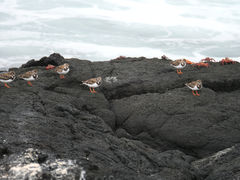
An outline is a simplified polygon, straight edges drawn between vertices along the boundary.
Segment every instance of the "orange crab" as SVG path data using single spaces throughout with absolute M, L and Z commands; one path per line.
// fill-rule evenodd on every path
M 204 63 L 209 62 L 216 62 L 215 59 L 208 57 L 205 58 L 200 61 L 200 62 Z
M 54 65 L 48 64 L 50 65 L 46 66 L 46 70 L 54 69 L 56 67 Z
M 201 63 L 195 63 L 191 65 L 193 66 L 197 66 L 198 68 L 201 67 L 207 67 L 208 69 L 209 65 L 208 63 L 204 63 L 200 62 Z
M 229 64 L 236 64 L 236 61 L 234 61 L 231 59 L 227 57 L 226 57 L 220 61 L 221 66 L 222 65 Z

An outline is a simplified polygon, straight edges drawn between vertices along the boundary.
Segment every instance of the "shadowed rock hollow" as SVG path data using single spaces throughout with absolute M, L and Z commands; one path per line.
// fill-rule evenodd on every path
M 170 61 L 158 59 L 134 58 L 128 58 L 103 62 L 91 62 L 86 60 L 72 59 L 64 59 L 60 54 L 53 54 L 38 61 L 31 60 L 20 68 L 13 69 L 18 74 L 35 68 L 39 69 L 39 79 L 33 83 L 33 87 L 29 87 L 25 81 L 17 79 L 10 84 L 11 88 L 7 89 L 1 84 L 0 92 L 0 177 L 4 178 L 9 177 L 17 179 L 22 178 L 49 179 L 53 178 L 78 179 L 84 174 L 85 179 L 102 179 L 183 180 L 190 180 L 203 179 L 212 180 L 240 178 L 239 158 L 240 126 L 239 120 L 240 112 L 240 63 L 222 66 L 218 63 L 211 64 L 209 68 L 198 68 L 188 65 L 183 71 L 183 75 L 179 76 L 173 68 L 169 66 Z M 103 76 L 103 83 L 96 94 L 91 94 L 86 86 L 81 85 L 81 81 L 98 76 Z M 47 64 L 59 65 L 65 62 L 69 63 L 71 70 L 62 81 L 53 70 L 44 70 Z M 201 97 L 194 97 L 191 92 L 184 84 L 197 79 L 202 79 L 204 88 L 200 91 Z M 34 158 L 27 162 L 21 158 L 26 151 L 31 156 L 37 152 L 44 158 Z M 35 173 L 16 173 L 16 167 L 23 171 L 28 166 Z M 55 163 L 55 169 L 59 169 L 69 175 L 58 173 L 50 168 Z

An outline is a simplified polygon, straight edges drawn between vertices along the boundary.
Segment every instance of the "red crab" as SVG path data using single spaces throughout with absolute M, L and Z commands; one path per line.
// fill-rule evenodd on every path
M 229 64 L 236 64 L 236 61 L 234 61 L 231 59 L 227 57 L 226 57 L 220 61 L 221 66 L 222 65 Z
M 205 58 L 200 61 L 200 62 L 204 63 L 209 62 L 216 62 L 215 59 L 208 57 Z
M 127 57 L 125 56 L 120 56 L 115 59 L 118 60 L 125 59 Z
M 46 66 L 46 70 L 54 69 L 56 67 L 54 65 L 48 64 L 50 65 Z
M 203 67 L 207 67 L 208 69 L 209 65 L 208 63 L 204 63 L 200 62 L 201 63 L 195 63 L 191 66 Z

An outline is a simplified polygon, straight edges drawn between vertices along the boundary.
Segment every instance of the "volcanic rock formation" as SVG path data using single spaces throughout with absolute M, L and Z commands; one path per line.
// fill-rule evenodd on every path
M 64 59 L 60 54 L 53 54 L 38 61 L 32 60 L 18 68 L 10 69 L 19 74 L 37 68 L 39 72 L 39 79 L 33 82 L 32 88 L 22 80 L 18 79 L 8 85 L 12 86 L 9 90 L 0 83 L 0 179 L 82 179 L 93 180 L 98 179 L 127 180 L 133 179 L 140 180 L 215 180 L 240 179 L 240 149 L 238 144 L 240 140 L 240 64 L 222 65 L 212 62 L 209 68 L 198 68 L 188 65 L 180 76 L 170 65 L 170 61 L 156 58 L 148 59 L 143 57 L 137 58 L 127 58 L 102 62 L 92 62 L 85 60 L 73 59 Z M 103 82 L 96 94 L 91 94 L 86 86 L 82 85 L 80 81 L 99 76 L 103 77 Z M 59 65 L 66 62 L 70 64 L 70 72 L 61 80 L 54 70 L 45 70 L 47 64 Z M 200 92 L 200 97 L 193 96 L 190 90 L 184 84 L 200 78 L 203 82 L 203 88 Z

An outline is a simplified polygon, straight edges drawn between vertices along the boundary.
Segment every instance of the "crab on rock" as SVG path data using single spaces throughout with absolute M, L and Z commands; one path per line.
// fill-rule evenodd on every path
M 216 62 L 215 59 L 208 57 L 205 58 L 200 61 L 200 62 L 204 63 L 209 62 Z
M 222 65 L 229 64 L 236 64 L 236 61 L 234 61 L 231 59 L 227 57 L 226 57 L 220 61 L 221 66 Z
M 209 65 L 208 63 L 204 63 L 200 62 L 201 63 L 195 63 L 191 65 L 193 66 L 197 66 L 198 68 L 201 67 L 207 67 L 208 69 Z

